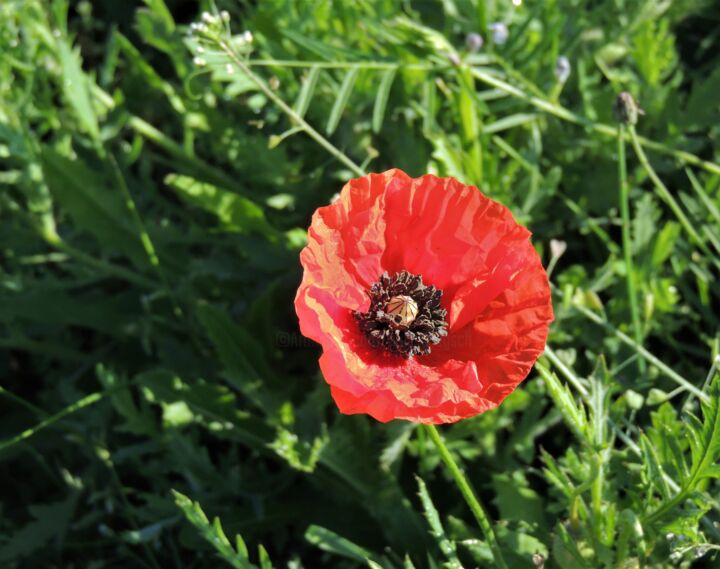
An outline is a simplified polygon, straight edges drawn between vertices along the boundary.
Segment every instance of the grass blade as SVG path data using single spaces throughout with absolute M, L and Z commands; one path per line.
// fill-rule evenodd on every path
M 352 68 L 345 76 L 341 85 L 340 90 L 331 111 L 326 128 L 326 134 L 331 135 L 336 129 L 350 96 L 359 72 L 358 68 Z
M 381 130 L 391 87 L 392 87 L 393 82 L 398 68 L 393 68 L 383 73 L 375 100 L 373 111 L 372 126 L 373 131 L 377 133 Z

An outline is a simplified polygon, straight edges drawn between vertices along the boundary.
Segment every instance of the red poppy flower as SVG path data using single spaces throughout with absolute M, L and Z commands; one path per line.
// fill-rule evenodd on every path
M 336 202 L 315 212 L 308 234 L 308 244 L 300 255 L 305 274 L 294 301 L 303 334 L 323 345 L 320 367 L 342 414 L 366 413 L 383 422 L 400 418 L 423 423 L 448 423 L 495 408 L 524 379 L 543 350 L 553 314 L 548 280 L 539 257 L 529 241 L 530 232 L 515 222 L 508 208 L 484 196 L 477 188 L 450 179 L 428 175 L 413 179 L 398 169 L 354 179 L 346 184 Z

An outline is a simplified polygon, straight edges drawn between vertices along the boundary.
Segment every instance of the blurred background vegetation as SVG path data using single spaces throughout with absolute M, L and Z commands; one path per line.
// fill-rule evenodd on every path
M 475 184 L 531 228 L 537 248 L 553 269 L 556 317 L 542 369 L 496 410 L 441 430 L 491 512 L 511 568 L 719 567 L 717 456 L 720 445 L 720 405 L 710 383 L 720 340 L 718 269 L 720 257 L 720 6 L 710 0 L 435 0 L 262 0 L 125 0 L 2 0 L 0 8 L 0 566 L 14 568 L 219 567 L 350 568 L 491 567 L 490 552 L 430 443 L 410 423 L 379 424 L 365 416 L 339 416 L 317 369 L 318 347 L 300 337 L 291 300 L 301 277 L 298 260 L 311 214 L 358 172 L 398 167 L 415 176 L 432 172 Z M 622 242 L 617 127 L 611 108 L 620 91 L 631 91 L 644 111 L 637 126 L 647 157 L 628 140 L 629 239 Z M 222 9 L 230 14 L 232 53 L 186 35 L 190 24 Z M 228 542 L 203 513 L 220 517 Z

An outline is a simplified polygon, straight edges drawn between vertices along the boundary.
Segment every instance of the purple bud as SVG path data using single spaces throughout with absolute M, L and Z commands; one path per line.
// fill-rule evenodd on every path
M 466 48 L 469 53 L 476 53 L 482 48 L 484 41 L 481 35 L 475 32 L 470 32 L 466 37 Z
M 498 45 L 502 45 L 506 43 L 509 37 L 509 31 L 507 25 L 501 22 L 496 22 L 489 25 L 489 30 L 491 31 L 492 35 L 493 42 Z

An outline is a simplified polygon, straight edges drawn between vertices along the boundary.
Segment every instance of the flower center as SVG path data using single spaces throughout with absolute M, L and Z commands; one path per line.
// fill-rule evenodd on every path
M 373 284 L 369 292 L 370 306 L 367 312 L 354 311 L 353 314 L 366 338 L 372 346 L 406 358 L 418 355 L 428 355 L 431 351 L 431 346 L 438 344 L 447 333 L 446 310 L 440 307 L 442 291 L 433 286 L 428 286 L 423 284 L 421 275 L 413 275 L 405 270 L 392 277 L 386 272 L 382 274 L 378 282 Z

